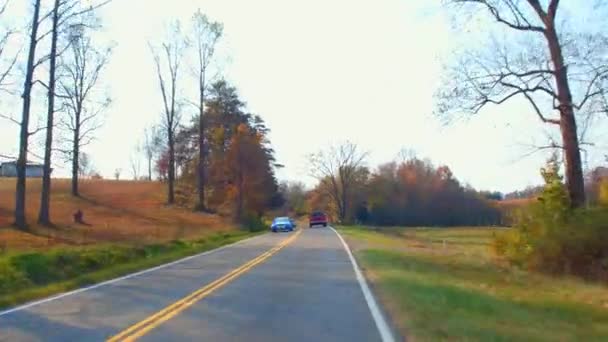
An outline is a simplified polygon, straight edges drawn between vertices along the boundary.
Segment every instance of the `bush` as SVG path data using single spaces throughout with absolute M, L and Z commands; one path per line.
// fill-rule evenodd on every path
M 566 190 L 561 181 L 556 160 L 551 160 L 541 172 L 545 180 L 546 185 L 538 201 L 527 208 L 520 211 L 514 218 L 515 224 L 512 230 L 496 236 L 493 245 L 495 252 L 514 264 L 533 270 L 559 274 L 569 274 L 591 279 L 608 280 L 608 208 L 603 207 L 591 208 L 571 209 Z
M 255 232 L 262 231 L 267 229 L 267 226 L 263 219 L 259 215 L 249 212 L 251 213 L 247 213 L 243 219 L 243 227 L 251 232 Z
M 598 201 L 601 206 L 608 207 L 608 179 L 604 179 L 600 184 L 599 188 Z
M 31 283 L 23 273 L 18 271 L 17 269 L 6 260 L 0 260 L 0 294 L 12 292 L 31 285 Z

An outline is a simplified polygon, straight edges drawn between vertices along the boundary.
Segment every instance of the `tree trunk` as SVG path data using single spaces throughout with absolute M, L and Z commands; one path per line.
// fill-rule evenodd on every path
M 199 107 L 199 158 L 197 172 L 197 185 L 198 197 L 196 206 L 196 210 L 201 211 L 206 211 L 205 200 L 205 158 L 204 147 L 205 149 L 204 140 L 204 102 L 205 78 L 204 73 L 205 72 L 201 71 L 199 79 L 200 102 Z
M 566 183 L 572 207 L 580 207 L 584 205 L 585 201 L 585 195 L 584 182 L 576 122 L 569 83 L 568 79 L 567 68 L 564 64 L 561 47 L 558 37 L 553 24 L 547 27 L 545 35 L 548 42 L 551 57 L 554 68 L 557 91 L 558 95 L 560 116 L 560 127 L 565 158 L 566 179 Z
M 148 181 L 152 181 L 152 159 L 149 155 L 148 158 Z
M 52 34 L 52 39 L 51 44 L 48 92 L 48 103 L 47 120 L 44 162 L 40 207 L 38 223 L 45 225 L 50 225 L 50 203 L 51 181 L 51 164 L 54 120 L 55 87 L 56 79 L 55 75 L 56 67 L 56 60 L 58 29 L 58 12 L 60 4 L 60 0 L 55 0 L 53 11 Z
M 175 200 L 174 195 L 175 169 L 175 159 L 174 140 L 173 133 L 170 128 L 168 134 L 169 155 L 168 176 L 168 199 L 167 201 L 169 205 L 173 205 Z M 173 125 L 168 125 L 171 126 Z
M 79 153 L 80 143 L 79 139 L 80 131 L 80 114 L 75 112 L 75 125 L 73 141 L 72 156 L 72 181 L 71 179 L 72 185 L 72 195 L 76 197 L 80 197 L 79 190 Z
M 29 133 L 29 121 L 31 101 L 31 91 L 33 84 L 33 75 L 39 23 L 40 4 L 40 0 L 36 0 L 34 4 L 34 11 L 30 36 L 30 40 L 24 85 L 23 98 L 23 105 L 22 118 L 20 130 L 20 138 L 19 153 L 16 168 L 17 173 L 15 213 L 15 225 L 22 229 L 26 229 L 27 223 L 25 213 L 26 187 L 26 169 Z
M 244 183 L 243 176 L 241 167 L 239 164 L 239 170 L 237 176 L 237 203 L 236 218 L 238 222 L 242 222 L 243 217 L 244 197 L 243 199 Z
M 585 199 L 584 178 L 582 170 L 582 165 L 575 118 L 571 105 L 570 108 L 564 108 L 561 112 L 560 126 L 563 143 L 565 159 L 565 165 L 566 183 L 572 207 L 582 207 L 585 203 Z

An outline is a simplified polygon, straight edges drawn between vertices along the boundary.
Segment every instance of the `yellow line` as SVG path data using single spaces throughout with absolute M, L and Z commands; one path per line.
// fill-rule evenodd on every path
M 107 340 L 108 342 L 125 341 L 133 341 L 141 337 L 164 322 L 174 317 L 186 309 L 236 278 L 266 260 L 296 239 L 302 231 L 298 230 L 294 235 L 262 254 L 207 285 L 199 289 L 152 315 L 128 328 Z

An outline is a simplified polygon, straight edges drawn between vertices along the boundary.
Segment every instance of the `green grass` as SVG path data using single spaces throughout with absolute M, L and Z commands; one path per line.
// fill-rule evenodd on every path
M 177 240 L 170 243 L 139 246 L 133 246 L 111 245 L 86 248 L 63 248 L 40 252 L 18 253 L 0 256 L 0 308 L 4 308 L 40 298 L 97 283 L 140 270 L 152 267 L 198 253 L 220 247 L 257 234 L 243 231 L 236 231 L 224 233 L 218 233 L 196 240 L 187 241 Z
M 495 230 L 490 228 L 433 228 L 412 229 L 394 228 L 375 231 L 349 227 L 340 229 L 356 251 L 356 255 L 383 303 L 393 318 L 398 329 L 409 338 L 420 341 L 511 341 L 515 340 L 536 341 L 608 341 L 608 287 L 598 284 L 587 283 L 573 278 L 554 278 L 520 270 L 501 264 L 490 253 L 489 244 Z

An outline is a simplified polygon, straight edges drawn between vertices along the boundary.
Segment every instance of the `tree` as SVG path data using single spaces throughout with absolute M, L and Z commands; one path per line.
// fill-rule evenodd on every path
M 144 129 L 144 139 L 142 144 L 141 149 L 144 153 L 147 163 L 148 180 L 151 181 L 152 179 L 153 163 L 154 158 L 157 154 L 159 152 L 162 138 L 160 134 L 159 130 L 157 126 L 151 126 Z
M 198 107 L 199 111 L 198 153 L 197 180 L 197 189 L 198 195 L 197 200 L 196 209 L 202 211 L 206 210 L 205 201 L 205 124 L 204 119 L 205 101 L 208 73 L 208 68 L 214 57 L 215 47 L 223 32 L 223 25 L 217 22 L 210 21 L 199 9 L 192 17 L 195 44 L 197 55 L 197 66 L 199 97 Z
M 44 154 L 44 164 L 42 181 L 41 200 L 38 221 L 40 224 L 51 225 L 50 216 L 51 166 L 52 149 L 54 125 L 55 111 L 56 84 L 57 78 L 57 61 L 61 53 L 58 49 L 58 42 L 60 31 L 67 24 L 73 25 L 68 20 L 78 17 L 90 12 L 95 8 L 101 5 L 87 7 L 83 9 L 80 8 L 80 0 L 55 0 L 51 16 L 51 29 L 47 34 L 51 34 L 51 43 L 50 52 L 48 56 L 49 64 L 49 81 L 46 87 L 48 91 L 47 104 L 48 108 L 47 112 L 46 135 Z M 75 24 L 78 28 L 82 28 L 85 24 L 84 23 Z M 77 177 L 77 169 L 73 171 Z M 68 46 L 73 42 L 69 39 Z M 78 157 L 77 150 L 74 158 Z M 76 161 L 75 166 L 79 165 Z
M 307 212 L 306 197 L 306 189 L 304 184 L 300 182 L 284 182 L 279 187 L 282 194 L 285 200 L 288 211 L 293 211 L 298 215 L 302 215 Z
M 80 177 L 93 174 L 95 172 L 93 168 L 93 166 L 90 155 L 86 153 L 82 152 L 81 151 L 79 158 L 78 157 L 79 162 L 78 173 Z
M 236 89 L 224 80 L 219 80 L 210 85 L 205 107 L 205 126 L 203 132 L 205 141 L 204 162 L 206 185 L 209 195 L 206 199 L 206 209 L 233 215 L 238 222 L 247 217 L 259 216 L 265 209 L 279 207 L 283 204 L 280 197 L 274 171 L 277 166 L 273 151 L 267 138 L 269 130 L 260 116 L 247 113 Z M 181 188 L 180 193 L 189 199 L 192 194 L 193 205 L 196 206 L 198 201 L 196 189 L 199 149 L 199 121 L 197 117 L 188 125 L 181 126 L 176 136 L 175 160 L 181 172 L 179 177 Z M 163 162 L 160 166 L 165 167 Z
M 48 90 L 47 105 L 48 104 L 46 130 L 46 138 L 44 152 L 44 164 L 42 181 L 41 198 L 38 223 L 46 225 L 50 225 L 50 208 L 51 174 L 51 160 L 54 122 L 55 108 L 56 69 L 57 53 L 57 45 L 59 33 L 60 8 L 61 0 L 55 0 L 52 13 L 51 45 L 49 59 L 49 82 L 47 86 Z
M 545 7 L 537 0 L 518 1 L 514 0 L 450 0 L 446 2 L 470 13 L 477 9 L 481 9 L 510 32 L 517 32 L 520 45 L 505 38 L 493 45 L 484 53 L 472 53 L 465 56 L 446 77 L 443 88 L 438 92 L 440 102 L 438 110 L 442 114 L 453 114 L 459 112 L 477 113 L 488 104 L 498 105 L 517 97 L 527 101 L 542 122 L 559 127 L 561 134 L 561 144 L 553 144 L 549 147 L 562 147 L 565 157 L 567 186 L 571 203 L 575 208 L 585 203 L 585 193 L 575 111 L 590 112 L 606 108 L 603 104 L 608 69 L 606 52 L 608 46 L 606 37 L 599 33 L 579 32 L 561 32 L 556 21 L 560 0 L 550 0 Z M 550 116 L 550 111 L 555 111 L 556 115 Z
M 186 43 L 182 34 L 179 21 L 173 22 L 167 33 L 169 37 L 160 43 L 159 47 L 150 46 L 155 64 L 164 107 L 163 125 L 167 135 L 168 161 L 168 204 L 174 204 L 175 200 L 174 184 L 175 182 L 175 134 L 181 118 L 178 101 L 177 88 L 181 62 Z
M 428 161 L 412 157 L 398 162 L 392 162 L 381 165 L 370 176 L 364 187 L 360 187 L 355 193 L 359 193 L 357 219 L 379 225 L 432 226 L 449 226 L 495 224 L 500 221 L 500 213 L 497 208 L 493 207 L 491 201 L 484 198 L 484 194 L 463 186 L 454 176 L 448 166 L 435 167 Z
M 241 223 L 246 213 L 256 213 L 259 217 L 269 204 L 273 194 L 277 191 L 276 181 L 270 165 L 271 157 L 263 147 L 264 136 L 243 123 L 237 126 L 226 154 L 226 174 L 228 178 L 229 190 L 228 200 L 234 203 L 234 218 Z
M 102 125 L 101 117 L 112 101 L 106 96 L 101 96 L 95 92 L 101 74 L 108 62 L 111 52 L 110 47 L 99 49 L 95 48 L 91 38 L 86 32 L 82 25 L 77 25 L 70 30 L 69 35 L 70 47 L 67 52 L 61 59 L 61 64 L 63 76 L 60 82 L 60 90 L 58 95 L 62 100 L 66 116 L 60 125 L 68 135 L 66 142 L 70 147 L 62 151 L 71 161 L 71 191 L 73 196 L 79 196 L 79 178 L 78 168 L 82 149 L 94 140 L 94 134 Z
M 365 162 L 368 153 L 361 151 L 355 143 L 347 142 L 337 146 L 332 146 L 326 151 L 323 150 L 309 156 L 309 160 L 311 169 L 311 175 L 321 182 L 325 184 L 324 188 L 338 210 L 338 218 L 341 223 L 348 217 L 349 211 L 351 190 L 354 187 L 358 172 Z
M 33 15 L 30 29 L 28 55 L 25 71 L 22 99 L 23 99 L 22 116 L 20 124 L 19 147 L 19 151 L 16 168 L 17 173 L 15 211 L 15 225 L 23 230 L 27 225 L 25 214 L 26 186 L 26 170 L 28 147 L 28 141 L 32 132 L 29 131 L 29 125 L 31 101 L 31 93 L 33 85 L 34 70 L 36 66 L 35 59 L 38 40 L 38 32 L 40 16 L 40 9 L 41 5 L 40 0 L 33 1 Z
M 0 34 L 0 62 L 6 62 L 6 65 L 0 66 L 0 91 L 6 91 L 9 84 L 9 80 L 11 76 L 14 67 L 17 62 L 20 53 L 16 53 L 6 59 L 8 54 L 7 49 L 9 45 L 11 37 L 15 34 L 14 30 L 7 28 L 3 28 L 3 30 Z M 8 0 L 0 2 L 0 16 L 4 15 L 5 12 L 8 5 Z
M 140 157 L 141 149 L 139 145 L 136 145 L 135 151 L 130 156 L 130 163 L 133 180 L 139 180 L 140 170 Z

